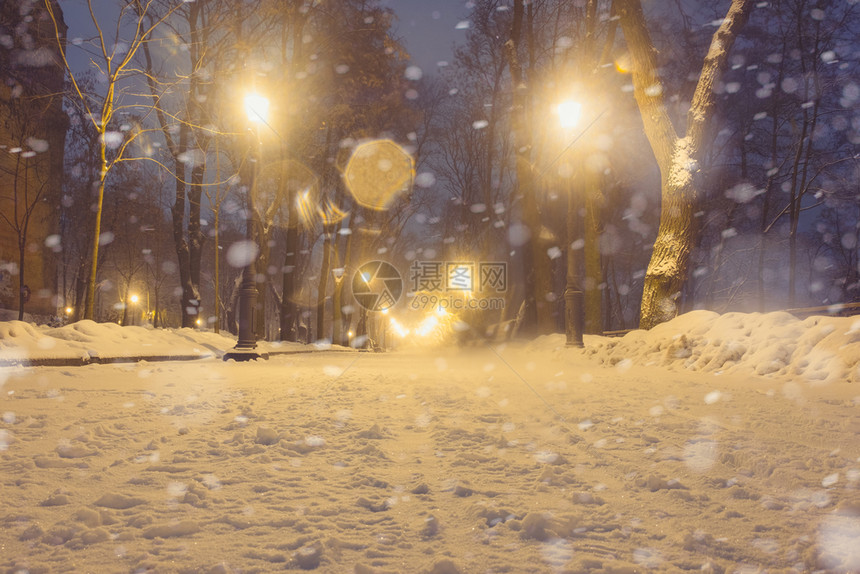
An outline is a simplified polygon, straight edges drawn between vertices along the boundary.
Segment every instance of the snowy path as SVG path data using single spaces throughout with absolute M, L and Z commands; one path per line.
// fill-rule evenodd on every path
M 860 571 L 860 423 L 857 384 L 812 385 L 788 380 L 667 371 L 656 367 L 606 368 L 570 352 L 561 358 L 509 348 L 419 353 L 300 355 L 246 365 L 216 361 L 4 370 L 0 436 L 0 569 L 5 572 L 266 572 L 309 568 L 324 572 L 483 573 L 509 572 Z

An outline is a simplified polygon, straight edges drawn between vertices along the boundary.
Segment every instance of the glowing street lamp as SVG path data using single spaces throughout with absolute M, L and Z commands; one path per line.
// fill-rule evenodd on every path
M 131 325 L 135 325 L 136 321 L 135 317 L 136 311 L 134 308 L 137 304 L 139 300 L 138 294 L 131 294 L 128 298 L 128 305 L 132 309 L 125 308 L 123 312 L 123 317 L 122 324 L 126 326 L 126 319 L 130 314 L 130 321 Z
M 261 358 L 268 358 L 268 354 L 257 352 L 255 321 L 257 299 L 255 255 L 249 253 L 247 263 L 243 270 L 242 281 L 239 291 L 238 312 L 239 327 L 237 344 L 231 351 L 224 354 L 223 359 L 228 360 L 244 361 Z M 260 145 L 259 124 L 268 124 L 269 100 L 260 94 L 252 93 L 245 97 L 244 106 L 248 121 L 253 125 L 255 129 L 249 129 L 249 136 L 254 141 L 251 147 L 252 153 L 251 170 L 246 202 L 247 217 L 246 224 L 246 241 L 248 251 L 252 250 L 255 243 L 257 213 L 254 204 L 257 181 L 257 171 L 260 158 Z
M 255 93 L 247 95 L 244 100 L 245 112 L 250 123 L 268 123 L 269 104 L 269 100 L 263 96 Z
M 578 198 L 574 192 L 573 185 L 569 185 L 568 208 L 566 225 L 567 229 L 567 265 L 566 284 L 564 293 L 566 346 L 583 347 L 584 315 L 584 294 L 579 283 L 580 249 L 575 249 L 572 245 L 580 231 Z M 573 129 L 579 123 L 582 108 L 580 103 L 568 100 L 557 105 L 556 110 L 560 127 L 566 132 Z
M 571 101 L 565 101 L 557 105 L 556 112 L 559 118 L 559 124 L 564 129 L 572 129 L 578 124 L 581 117 L 582 107 L 579 102 Z

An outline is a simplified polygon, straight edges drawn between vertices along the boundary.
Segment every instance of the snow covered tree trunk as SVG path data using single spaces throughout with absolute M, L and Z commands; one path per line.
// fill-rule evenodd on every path
M 700 154 L 708 123 L 712 115 L 715 101 L 714 89 L 727 63 L 728 54 L 738 34 L 748 19 L 755 0 L 732 0 L 728 13 L 714 34 L 703 65 L 687 117 L 686 133 L 682 138 L 676 131 L 665 106 L 663 85 L 659 76 L 655 49 L 648 31 L 640 0 L 620 0 L 619 13 L 626 41 L 632 57 L 634 94 L 641 113 L 645 132 L 656 158 L 661 174 L 661 217 L 652 257 L 646 272 L 640 316 L 640 328 L 648 329 L 678 315 L 678 300 L 688 276 L 689 255 L 694 242 L 694 222 L 698 186 Z
M 664 179 L 662 185 L 660 222 L 651 257 L 646 273 L 640 315 L 640 328 L 648 329 L 658 324 L 673 319 L 678 313 L 678 303 L 684 283 L 688 276 L 688 265 L 690 252 L 694 243 L 694 225 L 697 190 L 694 175 L 695 165 L 690 155 L 692 151 L 688 137 L 677 141 L 676 149 L 669 171 L 669 177 Z

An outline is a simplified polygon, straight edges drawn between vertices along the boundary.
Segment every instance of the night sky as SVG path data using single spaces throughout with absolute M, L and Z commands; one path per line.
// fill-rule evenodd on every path
M 393 33 L 405 46 L 411 55 L 413 63 L 422 68 L 425 74 L 430 74 L 438 68 L 438 63 L 442 61 L 450 63 L 453 55 L 452 45 L 456 42 L 461 42 L 465 39 L 466 29 L 461 25 L 458 29 L 458 24 L 467 20 L 470 11 L 467 0 L 380 0 L 381 4 L 393 10 L 397 17 Z M 69 27 L 68 37 L 71 42 L 76 38 L 92 37 L 92 25 L 85 0 L 70 0 L 62 3 L 65 20 Z M 113 16 L 108 2 L 98 2 L 99 8 L 98 16 L 103 22 L 110 22 Z M 69 56 L 75 67 L 86 68 L 89 64 L 78 50 L 69 50 Z
M 451 62 L 452 56 L 452 45 L 465 39 L 466 30 L 457 25 L 467 19 L 469 12 L 467 0 L 383 0 L 383 5 L 390 7 L 397 15 L 396 33 L 412 56 L 413 62 L 424 70 L 425 74 L 432 73 L 440 61 Z

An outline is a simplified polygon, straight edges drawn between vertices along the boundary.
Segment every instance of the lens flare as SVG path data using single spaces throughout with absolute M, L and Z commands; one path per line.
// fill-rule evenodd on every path
M 387 210 L 397 197 L 411 189 L 414 178 L 414 160 L 408 152 L 391 140 L 374 140 L 359 145 L 355 148 L 344 170 L 344 181 L 356 201 L 362 206 L 376 210 Z

